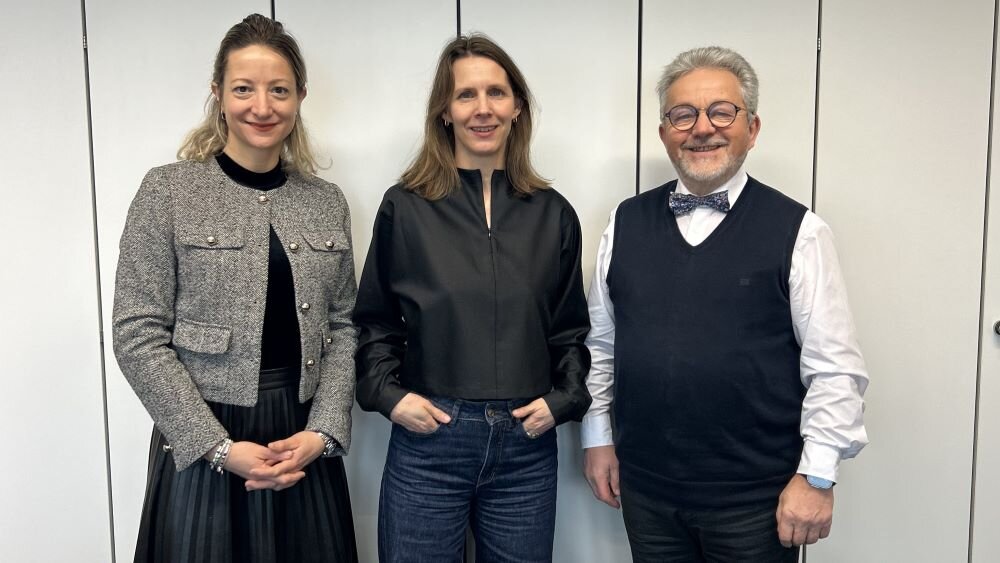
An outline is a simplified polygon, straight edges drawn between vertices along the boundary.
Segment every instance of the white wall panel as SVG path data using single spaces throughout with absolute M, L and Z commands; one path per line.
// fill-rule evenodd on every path
M 109 561 L 111 552 L 102 397 L 96 261 L 94 248 L 81 9 L 79 1 L 63 0 L 39 3 L 17 2 L 4 5 L 4 18 L 9 24 L 0 38 L 0 72 L 8 86 L 0 91 L 6 134 L 0 137 L 0 152 L 4 160 L 4 197 L 0 205 L 0 228 L 5 245 L 0 273 L 0 341 L 2 348 L 0 419 L 6 456 L 0 479 L 0 555 L 5 561 Z
M 430 86 L 440 48 L 456 34 L 455 0 L 408 2 L 381 0 L 367 2 L 277 1 L 274 14 L 300 42 L 309 72 L 309 92 L 301 111 L 322 159 L 331 166 L 319 175 L 341 186 L 352 208 L 353 242 L 358 277 L 368 249 L 375 214 L 386 189 L 394 184 L 419 147 Z M 378 495 L 389 436 L 389 422 L 378 413 L 365 413 L 355 406 L 352 450 L 346 460 L 360 561 L 376 561 Z
M 860 338 L 872 379 L 867 398 L 866 422 L 872 443 L 857 460 L 845 464 L 838 487 L 833 536 L 809 551 L 809 562 L 874 561 L 938 562 L 966 560 L 968 538 L 974 402 L 979 320 L 979 303 L 994 6 L 994 0 L 972 0 L 953 3 L 845 0 L 823 4 L 816 211 L 830 223 L 836 235 Z
M 1000 167 L 1000 124 L 996 120 L 996 108 L 1000 107 L 1000 89 L 994 79 L 994 117 L 990 179 L 990 191 L 987 230 L 982 317 L 982 339 L 980 353 L 979 413 L 977 424 L 977 453 L 975 471 L 976 476 L 973 503 L 973 531 L 971 545 L 971 562 L 976 563 L 992 563 L 1000 552 L 1000 536 L 997 532 L 997 524 L 1000 520 L 1000 468 L 1000 338 L 993 326 L 1000 321 Z
M 636 89 L 638 58 L 638 3 L 609 0 L 583 0 L 555 2 L 507 1 L 500 10 L 496 3 L 483 0 L 462 0 L 462 31 L 482 31 L 494 39 L 513 57 L 526 78 L 536 100 L 536 129 L 531 149 L 535 163 L 541 174 L 553 180 L 553 186 L 571 202 L 580 217 L 583 230 L 583 267 L 587 286 L 593 274 L 597 245 L 613 208 L 622 200 L 635 195 Z M 559 426 L 559 486 L 554 556 L 556 562 L 601 561 L 626 561 L 630 557 L 620 513 L 595 500 L 583 476 L 578 423 Z
M 90 55 L 95 168 L 106 345 L 107 392 L 117 557 L 124 562 L 132 560 L 145 486 L 151 421 L 117 367 L 111 347 L 111 314 L 119 240 L 129 205 L 147 169 L 177 160 L 175 154 L 185 134 L 202 119 L 204 102 L 209 94 L 214 57 L 224 33 L 252 11 L 270 15 L 270 3 L 263 0 L 201 3 L 189 0 L 166 3 L 150 1 L 92 0 L 87 2 Z
M 640 190 L 651 189 L 676 176 L 657 133 L 659 121 L 659 101 L 654 90 L 663 68 L 678 54 L 690 48 L 713 45 L 732 48 L 744 56 L 757 72 L 760 83 L 760 97 L 758 111 L 762 124 L 755 148 L 750 151 L 745 166 L 750 175 L 806 205 L 811 206 L 815 97 L 818 0 L 764 0 L 753 2 L 726 0 L 709 3 L 697 0 L 645 1 L 643 15 L 641 151 Z

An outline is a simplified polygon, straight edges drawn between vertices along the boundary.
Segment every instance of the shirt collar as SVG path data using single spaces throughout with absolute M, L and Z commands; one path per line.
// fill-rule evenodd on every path
M 742 165 L 739 170 L 728 180 L 721 186 L 710 193 L 716 193 L 724 191 L 728 191 L 728 198 L 731 206 L 734 205 L 737 199 L 742 192 L 748 180 L 748 176 Z M 682 194 L 691 194 L 690 190 L 684 185 L 683 181 L 678 177 L 678 182 L 675 192 Z

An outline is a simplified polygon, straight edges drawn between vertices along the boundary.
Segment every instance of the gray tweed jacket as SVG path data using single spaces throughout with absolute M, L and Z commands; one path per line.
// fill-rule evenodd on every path
M 171 447 L 178 472 L 196 461 L 228 434 L 207 406 L 206 400 L 244 406 L 256 404 L 267 281 L 270 224 L 286 248 L 292 271 L 300 326 L 302 359 L 299 401 L 313 400 L 307 428 L 321 430 L 337 440 L 346 451 L 350 444 L 356 334 L 351 318 L 356 294 L 348 204 L 339 188 L 316 177 L 290 173 L 285 186 L 266 192 L 244 187 L 227 178 L 213 158 L 205 162 L 183 161 L 152 169 L 146 175 L 130 207 L 120 245 L 113 316 L 114 351 L 122 371 Z

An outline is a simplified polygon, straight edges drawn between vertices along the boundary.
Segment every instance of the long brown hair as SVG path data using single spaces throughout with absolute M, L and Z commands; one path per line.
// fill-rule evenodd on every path
M 272 49 L 287 61 L 294 74 L 297 93 L 301 94 L 305 89 L 307 80 L 305 64 L 297 43 L 285 30 L 281 23 L 259 14 L 251 14 L 227 31 L 220 45 L 213 68 L 213 83 L 221 87 L 224 83 L 224 77 L 229 55 L 232 51 L 255 45 L 263 46 Z M 177 153 L 178 159 L 204 161 L 222 151 L 228 139 L 228 127 L 222 115 L 220 101 L 211 93 L 205 105 L 206 114 L 202 123 L 188 134 Z M 317 165 L 299 110 L 292 131 L 284 141 L 282 157 L 286 170 L 304 173 L 315 173 Z
M 507 138 L 505 170 L 510 183 L 516 192 L 527 195 L 536 190 L 550 188 L 550 183 L 535 170 L 530 159 L 530 143 L 532 132 L 532 97 L 525 78 L 509 55 L 491 39 L 482 34 L 475 33 L 467 36 L 462 35 L 450 41 L 440 55 L 427 107 L 424 139 L 419 153 L 400 178 L 406 188 L 429 200 L 441 199 L 460 186 L 460 178 L 457 171 L 455 157 L 455 140 L 453 128 L 443 125 L 442 114 L 448 109 L 454 88 L 453 64 L 457 59 L 469 56 L 480 56 L 493 60 L 505 71 L 521 111 Z

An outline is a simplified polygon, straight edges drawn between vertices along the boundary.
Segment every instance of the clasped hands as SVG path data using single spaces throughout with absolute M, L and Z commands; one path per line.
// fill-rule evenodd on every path
M 314 431 L 301 431 L 285 439 L 272 442 L 265 446 L 247 441 L 233 442 L 224 469 L 238 475 L 246 480 L 245 486 L 248 491 L 267 489 L 282 490 L 292 486 L 305 477 L 304 468 L 322 454 L 325 445 L 322 438 Z

